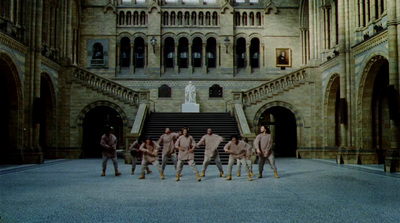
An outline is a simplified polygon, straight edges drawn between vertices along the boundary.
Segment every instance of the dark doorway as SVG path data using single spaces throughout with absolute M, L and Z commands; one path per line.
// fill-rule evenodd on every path
M 131 50 L 130 43 L 130 39 L 126 37 L 123 37 L 121 40 L 121 56 L 120 54 L 121 62 L 121 67 L 129 67 L 130 65 L 130 60 Z
M 206 53 L 207 51 L 207 67 L 211 68 L 215 68 L 216 66 L 216 42 L 215 38 L 212 37 L 207 40 Z
M 54 118 L 54 108 L 52 100 L 53 93 L 51 89 L 53 89 L 51 80 L 47 74 L 42 74 L 41 78 L 40 95 L 41 95 L 40 102 L 40 132 L 39 143 L 43 151 L 45 152 L 53 147 L 54 139 L 54 126 L 55 122 Z
M 109 125 L 113 127 L 112 133 L 117 137 L 118 143 L 117 147 L 123 146 L 123 124 L 122 119 L 118 113 L 113 109 L 109 107 L 105 106 L 100 106 L 94 108 L 88 112 L 85 116 L 83 124 L 83 132 L 82 149 L 84 153 L 84 158 L 98 158 L 102 156 L 102 150 L 100 145 L 100 141 L 101 137 L 104 133 L 104 126 Z
M 390 149 L 391 137 L 391 127 L 389 109 L 389 92 L 390 92 L 388 87 L 389 83 L 389 66 L 386 60 L 379 69 L 374 82 L 372 101 L 372 118 L 373 146 L 377 149 L 378 161 L 381 165 L 385 162 L 386 154 L 387 149 Z
M 280 157 L 295 157 L 297 148 L 297 129 L 296 120 L 294 114 L 289 110 L 283 107 L 273 107 L 268 109 L 264 112 L 260 118 L 259 122 L 258 131 L 261 125 L 265 125 L 271 129 L 271 133 L 274 138 L 274 150 L 275 156 Z
M 9 64 L 4 57 L 0 55 L 0 92 L 3 96 L 2 103 L 2 107 L 0 115 L 0 127 L 2 134 L 0 134 L 0 139 L 2 143 L 0 155 L 0 164 L 3 164 L 9 162 L 6 157 L 9 152 L 17 149 L 18 129 L 18 116 L 19 112 L 18 101 L 18 95 L 16 83 L 13 77 L 12 69 Z
M 145 62 L 145 49 L 144 42 L 143 38 L 139 37 L 137 38 L 136 38 L 134 42 L 134 46 L 135 68 L 144 68 Z

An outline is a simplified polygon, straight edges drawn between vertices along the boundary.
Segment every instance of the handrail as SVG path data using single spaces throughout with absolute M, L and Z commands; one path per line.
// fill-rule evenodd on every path
M 254 103 L 263 99 L 266 97 L 271 96 L 276 92 L 295 87 L 295 86 L 300 84 L 304 84 L 310 75 L 307 68 L 303 68 L 285 75 L 267 82 L 257 87 L 255 87 L 246 91 L 238 92 L 232 92 L 234 100 L 237 104 L 237 102 L 247 105 Z
M 150 90 L 133 90 L 122 85 L 93 73 L 89 71 L 79 67 L 73 66 L 73 74 L 76 80 L 78 80 L 96 89 L 98 89 L 106 93 L 114 96 L 123 101 L 137 106 L 141 103 L 145 103 L 149 101 L 150 97 Z

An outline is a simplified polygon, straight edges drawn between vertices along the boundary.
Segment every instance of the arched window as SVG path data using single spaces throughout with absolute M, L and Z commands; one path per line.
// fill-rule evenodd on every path
M 198 24 L 197 23 L 197 17 L 196 12 L 192 12 L 192 20 L 191 24 L 194 25 Z
M 243 12 L 242 17 L 242 24 L 243 26 L 247 26 L 247 13 L 245 12 Z
M 258 68 L 260 63 L 259 64 L 260 58 L 260 42 L 258 38 L 254 38 L 251 40 L 250 51 L 250 57 L 251 61 L 250 61 L 252 69 L 253 68 Z
M 121 11 L 119 15 L 119 25 L 124 25 L 125 15 L 123 11 Z
M 144 11 L 143 10 L 140 14 L 140 25 L 146 25 L 146 15 Z
M 136 10 L 134 13 L 133 20 L 133 25 L 139 25 L 139 14 Z
M 175 25 L 175 19 L 176 15 L 175 12 L 171 12 L 170 18 L 171 16 L 170 22 L 171 20 L 170 25 Z
M 216 66 L 216 60 L 217 62 L 216 53 L 216 39 L 212 37 L 210 39 L 209 37 L 207 41 L 206 52 L 206 57 L 207 67 L 210 68 L 215 68 Z
M 169 21 L 169 17 L 168 12 L 164 12 L 164 14 L 163 25 L 167 26 Z
M 132 25 L 132 14 L 129 10 L 126 15 L 126 25 Z
M 213 22 L 213 26 L 217 26 L 218 24 L 218 13 L 216 12 L 213 13 L 213 19 L 212 17 Z
M 261 26 L 261 22 L 262 24 L 261 20 L 262 22 L 261 13 L 259 12 L 257 12 L 256 17 L 256 24 L 257 26 Z
M 236 49 L 236 58 L 237 64 L 236 62 L 237 68 L 241 68 L 246 67 L 246 40 L 244 38 L 240 38 L 237 40 Z
M 235 13 L 236 21 L 236 26 L 240 26 L 241 24 L 240 13 L 238 12 Z
M 206 25 L 209 26 L 212 24 L 210 23 L 211 21 L 211 16 L 210 12 L 206 12 Z
M 178 12 L 178 25 L 181 25 L 179 26 L 183 25 L 183 16 L 182 12 Z
M 145 50 L 144 39 L 140 37 L 136 37 L 134 43 L 134 60 L 135 68 L 144 68 L 145 64 Z
M 179 39 L 178 53 L 179 61 L 178 59 L 179 64 L 178 64 L 180 68 L 188 68 L 188 64 L 189 54 L 188 47 L 189 43 L 187 38 L 183 37 Z
M 201 37 L 197 37 L 193 40 L 192 49 L 192 66 L 195 67 L 201 67 L 202 65 L 202 44 L 203 46 Z
M 202 25 L 200 26 L 204 25 L 204 16 L 203 12 L 199 12 L 199 22 L 198 20 L 199 24 L 200 25 Z
M 173 68 L 175 64 L 174 62 L 175 60 L 175 43 L 173 38 L 169 37 L 165 39 L 164 44 L 164 66 L 167 68 Z
M 185 25 L 190 25 L 190 13 L 189 12 L 185 12 Z
M 102 59 L 104 58 L 103 45 L 101 43 L 95 42 L 97 43 L 93 44 L 92 48 L 93 56 L 92 54 L 92 59 Z
M 124 37 L 121 39 L 120 46 L 121 50 L 120 51 L 120 61 L 121 67 L 129 67 L 130 65 L 130 56 L 131 52 L 130 51 L 130 40 L 128 37 Z
M 250 12 L 249 16 L 250 22 L 250 26 L 254 26 L 255 25 L 255 21 L 254 14 L 253 12 Z

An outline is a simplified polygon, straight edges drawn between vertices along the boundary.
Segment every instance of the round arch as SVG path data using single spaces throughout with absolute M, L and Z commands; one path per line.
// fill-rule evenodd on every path
M 281 107 L 286 109 L 290 111 L 294 115 L 297 134 L 297 148 L 299 148 L 302 144 L 301 138 L 302 134 L 303 127 L 305 126 L 305 122 L 303 117 L 299 110 L 297 109 L 292 105 L 286 102 L 279 101 L 275 101 L 275 102 L 268 103 L 261 107 L 257 112 L 254 117 L 252 125 L 253 127 L 253 132 L 258 132 L 258 127 L 259 121 L 261 117 L 264 113 L 266 111 L 269 109 L 276 107 Z
M 325 126 L 324 131 L 324 147 L 336 147 L 340 146 L 340 126 L 338 125 L 339 119 L 339 113 L 338 111 L 339 107 L 338 100 L 340 97 L 340 76 L 338 73 L 334 73 L 330 78 L 328 82 L 325 90 L 324 101 L 324 122 Z
M 118 106 L 113 103 L 105 101 L 98 101 L 88 105 L 81 111 L 77 120 L 78 132 L 80 139 L 82 140 L 80 144 L 82 146 L 82 150 L 85 157 L 101 157 L 101 149 L 99 145 L 100 138 L 104 133 L 104 125 L 110 125 L 114 127 L 114 133 L 117 137 L 118 147 L 124 147 L 125 142 L 124 139 L 125 132 L 127 131 L 127 123 L 128 121 L 125 112 Z
M 357 134 L 358 138 L 358 147 L 365 151 L 376 152 L 376 162 L 383 163 L 384 161 L 386 149 L 390 148 L 390 144 L 392 135 L 390 127 L 388 92 L 387 87 L 389 83 L 389 63 L 387 57 L 384 56 L 378 53 L 370 57 L 365 66 L 361 75 L 358 91 L 357 104 L 357 124 L 359 125 Z
M 41 100 L 40 107 L 41 105 L 40 112 L 40 133 L 39 142 L 41 147 L 42 147 L 45 153 L 49 149 L 56 147 L 56 116 L 57 118 L 56 93 L 54 83 L 50 75 L 46 72 L 42 72 L 41 75 L 40 94 Z
M 0 83 L 2 83 L 1 92 L 5 99 L 3 102 L 3 108 L 1 112 L 0 127 L 3 133 L 1 137 L 3 154 L 16 153 L 15 151 L 22 148 L 23 137 L 23 118 L 24 120 L 23 111 L 24 113 L 22 84 L 20 74 L 13 58 L 6 53 L 0 52 L 0 71 L 2 74 L 0 77 Z M 5 156 L 1 156 L 0 163 L 10 162 Z

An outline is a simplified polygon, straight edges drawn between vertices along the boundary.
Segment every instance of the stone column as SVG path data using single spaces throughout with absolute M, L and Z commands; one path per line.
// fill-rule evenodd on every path
M 134 60 L 135 62 L 134 53 L 134 44 L 132 41 L 130 44 L 130 74 L 133 75 L 135 71 Z
M 191 74 L 193 73 L 192 58 L 192 43 L 189 43 L 188 51 L 189 51 L 188 59 L 188 63 L 189 73 Z M 190 19 L 189 20 L 190 22 Z
M 120 73 L 120 44 L 118 40 L 116 48 L 116 75 Z
M 387 1 L 387 15 L 388 19 L 387 23 L 388 27 L 388 37 L 389 59 L 389 85 L 393 87 L 392 93 L 393 100 L 391 108 L 392 109 L 390 117 L 391 130 L 392 134 L 391 148 L 387 151 L 387 155 L 385 161 L 385 172 L 400 172 L 400 128 L 399 95 L 400 86 L 399 81 L 399 67 L 400 59 L 398 54 L 400 49 L 400 46 L 398 46 L 400 36 L 399 35 L 399 28 L 398 19 L 400 16 L 400 5 L 394 1 Z
M 246 65 L 246 71 L 247 75 L 251 75 L 251 71 L 250 60 L 251 60 L 250 55 L 250 48 L 251 44 L 250 43 L 246 43 L 246 61 L 245 59 Z
M 374 21 L 377 17 L 375 8 L 379 6 L 376 5 L 376 1 L 375 0 L 371 0 L 373 1 L 370 1 L 370 21 Z M 379 0 L 378 2 L 380 2 Z M 379 15 L 379 12 L 378 13 Z
M 331 45 L 334 46 L 338 44 L 336 41 L 336 37 L 337 35 L 336 30 L 337 32 L 336 27 L 336 11 L 337 13 L 336 3 L 334 2 L 332 2 L 331 9 L 332 9 L 331 12 L 331 31 L 332 29 L 331 35 L 332 33 Z
M 175 49 L 174 58 L 175 56 L 174 61 L 174 65 L 175 73 L 178 74 L 179 72 L 179 67 L 178 63 L 179 57 L 178 47 L 178 43 L 175 43 Z
M 314 12 L 314 1 L 310 1 L 312 2 L 309 2 L 309 21 L 310 39 L 310 58 L 311 60 L 315 60 L 315 45 L 314 45 L 316 41 L 315 34 L 315 29 L 314 22 L 315 18 L 314 17 L 316 16 Z
M 206 75 L 207 74 L 207 70 L 206 55 L 206 51 L 207 43 L 205 43 L 207 42 L 203 43 L 202 48 L 202 67 L 203 75 Z
M 347 83 L 346 76 L 346 47 L 345 40 L 346 42 L 345 29 L 345 4 L 342 0 L 338 2 L 339 38 L 339 50 L 340 56 L 339 54 L 340 72 L 340 109 L 342 109 L 342 113 L 344 116 L 340 122 L 340 133 L 341 141 L 340 139 L 341 144 L 339 150 L 338 160 L 344 160 L 344 163 L 353 163 L 355 158 L 351 154 L 355 153 L 355 151 L 349 153 L 347 146 L 347 121 L 346 119 L 348 114 L 347 109 L 346 86 L 346 81 Z

